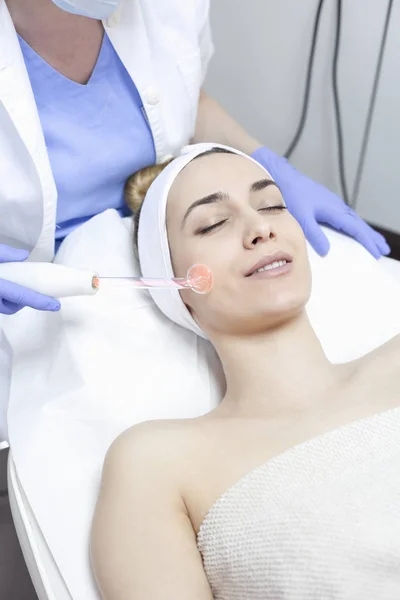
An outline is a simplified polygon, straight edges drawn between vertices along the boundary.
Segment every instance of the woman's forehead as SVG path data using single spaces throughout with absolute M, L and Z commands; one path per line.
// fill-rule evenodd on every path
M 229 153 L 216 153 L 198 157 L 189 163 L 179 174 L 172 185 L 169 193 L 168 202 L 174 210 L 179 209 L 183 210 L 192 202 L 198 198 L 220 191 L 229 193 L 233 190 L 240 191 L 240 188 L 247 189 L 251 183 L 262 178 L 270 178 L 264 169 L 253 161 L 242 156 Z

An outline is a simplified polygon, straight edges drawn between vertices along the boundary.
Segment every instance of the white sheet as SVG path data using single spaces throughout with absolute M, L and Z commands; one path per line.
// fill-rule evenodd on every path
M 214 383 L 214 374 L 218 375 L 218 363 L 206 344 L 165 321 L 154 308 L 145 292 L 119 292 L 112 295 L 64 301 L 62 314 L 46 315 L 25 311 L 14 320 L 12 338 L 16 356 L 9 420 L 11 445 L 18 475 L 44 535 L 74 600 L 99 600 L 90 572 L 87 543 L 92 512 L 97 493 L 103 456 L 113 438 L 130 424 L 150 418 L 184 417 L 200 414 L 215 406 L 222 388 Z M 346 360 L 362 354 L 400 331 L 400 286 L 356 243 L 328 231 L 334 248 L 326 260 L 310 252 L 315 280 L 309 313 L 329 356 L 334 360 Z M 59 252 L 58 260 L 70 265 L 96 269 L 102 274 L 136 274 L 137 270 L 133 257 L 129 222 L 121 220 L 114 211 L 107 211 L 73 233 Z M 213 371 L 209 374 L 206 364 L 211 364 Z
M 390 275 L 400 284 L 400 261 L 390 258 L 384 257 L 380 259 L 379 263 L 384 272 Z

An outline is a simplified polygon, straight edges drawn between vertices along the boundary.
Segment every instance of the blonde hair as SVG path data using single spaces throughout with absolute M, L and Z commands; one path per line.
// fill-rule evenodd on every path
M 168 165 L 175 159 L 172 158 L 167 161 L 160 164 L 148 166 L 138 171 L 129 177 L 125 185 L 124 193 L 125 201 L 128 207 L 132 212 L 134 216 L 134 246 L 136 254 L 138 254 L 138 229 L 141 210 L 144 200 L 149 189 L 154 180 L 158 177 L 165 168 Z M 194 158 L 193 160 L 206 155 L 219 153 L 228 154 L 233 154 L 233 152 L 223 148 L 216 147 L 205 151 Z
M 137 254 L 138 240 L 138 228 L 141 209 L 148 190 L 153 182 L 164 169 L 173 159 L 169 160 L 160 164 L 148 166 L 138 171 L 129 177 L 125 185 L 124 193 L 125 201 L 128 207 L 132 212 L 134 216 L 134 247 Z

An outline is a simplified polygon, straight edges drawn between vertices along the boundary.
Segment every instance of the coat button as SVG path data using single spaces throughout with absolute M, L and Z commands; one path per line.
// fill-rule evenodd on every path
M 145 99 L 147 103 L 151 105 L 155 105 L 159 103 L 160 101 L 160 95 L 157 89 L 153 87 L 150 87 L 146 89 L 145 94 Z
M 120 22 L 120 18 L 119 11 L 116 11 L 108 18 L 106 22 L 108 27 L 114 27 L 118 26 Z

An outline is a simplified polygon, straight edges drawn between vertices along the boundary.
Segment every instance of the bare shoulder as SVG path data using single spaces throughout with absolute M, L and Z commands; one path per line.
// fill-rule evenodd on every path
M 397 335 L 378 348 L 356 361 L 356 371 L 357 375 L 356 382 L 365 390 L 367 394 L 374 395 L 380 398 L 382 402 L 386 401 L 389 403 L 389 407 L 393 404 L 397 406 L 400 401 L 400 335 Z
M 148 479 L 150 473 L 160 479 L 166 476 L 172 482 L 172 475 L 181 473 L 181 467 L 187 456 L 192 453 L 197 445 L 196 438 L 197 423 L 195 419 L 180 420 L 161 420 L 149 421 L 132 426 L 115 439 L 107 453 L 104 463 L 104 472 L 112 470 L 120 473 L 128 469 L 131 477 L 144 477 Z
M 113 446 L 130 452 L 134 450 L 148 454 L 160 456 L 159 449 L 163 450 L 163 456 L 167 459 L 172 454 L 184 448 L 190 441 L 195 433 L 197 428 L 197 419 L 176 419 L 172 420 L 167 419 L 148 421 L 133 426 L 125 431 L 113 442 Z
M 91 538 L 91 557 L 96 579 L 103 598 L 119 600 L 123 598 L 148 599 L 162 598 L 212 600 L 212 595 L 206 578 L 192 525 L 182 491 L 182 483 L 188 476 L 179 469 L 186 452 L 190 451 L 194 425 L 185 421 L 153 421 L 134 426 L 118 437 L 111 446 L 105 460 L 99 496 L 93 518 Z
M 365 365 L 369 367 L 375 367 L 380 369 L 384 372 L 395 369 L 400 370 L 400 333 L 381 346 L 369 354 L 365 358 Z

